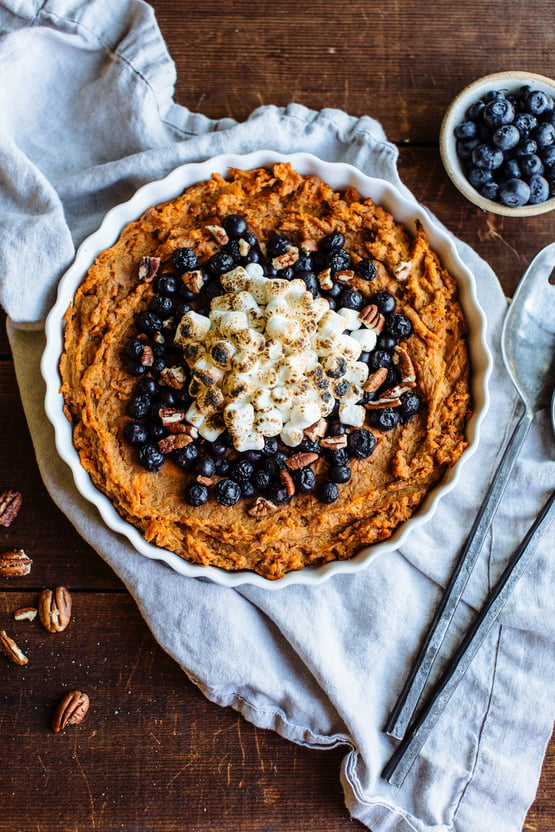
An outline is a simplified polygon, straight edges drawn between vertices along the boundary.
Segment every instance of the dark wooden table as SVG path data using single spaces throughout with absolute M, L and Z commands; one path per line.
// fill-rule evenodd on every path
M 20 401 L 5 333 L 0 340 L 0 488 L 11 487 L 21 491 L 25 503 L 10 529 L 0 529 L 0 550 L 23 547 L 35 561 L 30 576 L 0 583 L 0 625 L 17 634 L 31 661 L 22 669 L 0 658 L 0 832 L 114 830 L 169 832 L 217 830 L 251 832 L 337 832 L 364 828 L 348 819 L 338 778 L 343 751 L 314 752 L 291 744 L 272 733 L 258 730 L 234 713 L 208 703 L 154 640 L 122 584 L 54 506 L 41 482 Z M 449 182 L 441 166 L 437 141 L 441 117 L 452 96 L 477 76 L 513 67 L 552 75 L 555 10 L 552 0 L 533 0 L 526 4 L 476 0 L 398 0 L 394 3 L 351 0 L 338 4 L 315 0 L 308 6 L 291 0 L 193 3 L 156 0 L 153 5 L 178 73 L 176 101 L 214 118 L 229 116 L 242 121 L 258 105 L 297 102 L 313 108 L 333 107 L 377 117 L 400 150 L 400 174 L 409 187 L 451 229 L 491 263 L 509 296 L 534 252 L 554 238 L 554 214 L 520 221 L 483 213 L 466 202 Z M 14 608 L 35 603 L 39 590 L 61 584 L 70 588 L 74 604 L 73 622 L 63 634 L 51 636 L 36 622 L 12 622 Z M 524 827 L 527 832 L 555 831 L 555 744 L 550 744 L 537 796 Z M 81 726 L 55 736 L 48 727 L 52 709 L 61 691 L 70 686 L 86 691 L 92 700 L 89 715 Z

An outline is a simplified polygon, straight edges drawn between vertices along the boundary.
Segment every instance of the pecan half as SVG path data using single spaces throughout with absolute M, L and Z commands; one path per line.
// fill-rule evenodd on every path
M 181 366 L 173 366 L 171 367 L 167 367 L 163 369 L 160 375 L 166 384 L 173 389 L 179 390 L 183 388 L 187 378 L 185 371 Z
M 22 503 L 22 497 L 21 493 L 12 489 L 7 489 L 0 492 L 0 526 L 9 527 L 17 515 Z
M 65 729 L 68 724 L 78 724 L 82 722 L 89 708 L 89 698 L 85 693 L 75 690 L 67 693 L 59 702 L 54 711 L 51 724 L 53 731 L 57 733 Z
M 347 434 L 338 434 L 340 435 L 326 437 L 320 440 L 320 447 L 326 449 L 330 449 L 335 450 L 344 448 L 347 446 L 348 442 Z
M 379 311 L 378 307 L 374 304 L 369 304 L 360 311 L 359 318 L 366 327 L 373 330 L 378 335 L 382 332 L 385 322 L 385 318 Z
M 182 448 L 191 443 L 192 443 L 193 439 L 184 433 L 176 433 L 158 441 L 158 447 L 161 453 L 166 454 Z
M 182 279 L 187 289 L 198 294 L 204 285 L 204 279 L 203 272 L 198 269 L 192 271 L 186 272 L 182 275 Z
M 290 473 L 285 468 L 280 471 L 280 479 L 288 495 L 291 497 L 295 494 L 295 486 L 294 481 Z
M 229 237 L 227 233 L 223 227 L 218 225 L 207 225 L 206 228 L 217 242 L 221 245 L 226 245 L 229 241 Z
M 343 283 L 347 282 L 353 279 L 355 275 L 354 271 L 349 269 L 344 269 L 336 272 L 335 275 L 336 280 Z
M 152 349 L 149 345 L 145 345 L 143 349 L 142 356 L 141 354 L 140 364 L 145 367 L 149 367 L 153 365 L 154 361 L 154 354 Z
M 32 560 L 27 555 L 23 549 L 6 551 L 0 555 L 0 576 L 11 577 L 19 577 L 24 576 L 30 573 L 32 564 Z
M 28 663 L 28 659 L 18 646 L 14 640 L 10 638 L 4 630 L 0 630 L 0 648 L 10 661 L 20 666 L 24 666 Z
M 327 420 L 324 418 L 322 418 L 315 423 L 304 430 L 304 435 L 313 441 L 317 440 L 316 439 L 324 437 L 327 429 Z
M 286 460 L 286 466 L 291 470 L 298 470 L 312 464 L 314 462 L 319 458 L 318 454 L 309 452 L 299 453 L 293 455 Z
M 397 345 L 394 349 L 394 361 L 398 366 L 403 383 L 412 383 L 414 387 L 416 379 L 415 369 L 411 358 L 408 352 L 403 348 Z
M 39 617 L 41 622 L 48 631 L 52 633 L 63 632 L 70 622 L 72 606 L 70 592 L 64 587 L 57 587 L 53 593 L 50 589 L 43 590 L 39 597 L 38 606 Z
M 284 253 L 272 259 L 272 264 L 275 269 L 281 270 L 293 265 L 298 260 L 299 254 L 299 249 L 295 246 L 288 246 Z
M 386 380 L 388 375 L 388 370 L 384 367 L 379 367 L 374 373 L 370 374 L 363 388 L 365 392 L 370 392 L 368 393 L 376 392 Z

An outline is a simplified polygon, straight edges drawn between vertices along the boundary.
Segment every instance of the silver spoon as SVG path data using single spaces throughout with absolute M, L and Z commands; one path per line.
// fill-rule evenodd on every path
M 406 682 L 385 726 L 386 733 L 400 740 L 405 735 L 450 623 L 477 559 L 485 537 L 504 492 L 513 467 L 536 413 L 548 404 L 555 382 L 555 287 L 549 278 L 555 271 L 555 243 L 551 243 L 537 254 L 522 277 L 505 317 L 501 337 L 502 356 L 505 366 L 524 405 L 524 412 L 511 437 L 470 532 L 420 650 L 409 672 Z

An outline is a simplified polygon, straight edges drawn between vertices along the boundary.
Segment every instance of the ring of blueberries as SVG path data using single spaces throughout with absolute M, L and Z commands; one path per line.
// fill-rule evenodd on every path
M 363 404 L 398 384 L 401 378 L 393 360 L 393 348 L 412 334 L 411 320 L 396 310 L 396 298 L 386 290 L 377 291 L 367 300 L 361 292 L 333 279 L 334 272 L 351 267 L 358 277 L 371 282 L 378 271 L 372 259 L 361 259 L 353 267 L 342 232 L 336 231 L 321 239 L 316 252 L 302 253 L 292 267 L 276 270 L 271 261 L 293 245 L 289 237 L 276 233 L 269 240 L 264 255 L 255 235 L 248 230 L 245 218 L 234 213 L 221 221 L 229 240 L 220 250 L 200 265 L 193 249 L 179 248 L 153 279 L 154 296 L 147 309 L 136 314 L 136 332 L 126 343 L 123 352 L 128 372 L 138 378 L 126 409 L 130 420 L 124 425 L 123 436 L 126 442 L 135 448 L 140 466 L 153 473 L 159 471 L 167 457 L 194 477 L 184 490 L 184 499 L 190 506 L 197 507 L 206 503 L 212 494 L 217 503 L 226 507 L 262 496 L 277 506 L 289 503 L 292 498 L 281 475 L 290 456 L 307 453 L 324 459 L 326 475 L 318 479 L 311 464 L 290 472 L 297 494 L 314 493 L 321 503 L 330 504 L 339 498 L 339 485 L 351 480 L 351 461 L 369 458 L 375 450 L 376 440 L 372 432 L 365 428 L 352 429 L 338 419 L 338 402 L 327 419 L 326 438 L 347 434 L 347 446 L 334 449 L 320 447 L 320 440 L 306 438 L 296 447 L 287 447 L 276 437 L 266 437 L 263 450 L 237 452 L 226 431 L 213 442 L 200 437 L 166 455 L 157 444 L 170 436 L 159 416 L 161 408 L 174 407 L 185 411 L 194 400 L 188 391 L 191 375 L 181 351 L 172 345 L 176 328 L 182 316 L 191 309 L 208 316 L 211 299 L 225 292 L 220 283 L 221 275 L 237 266 L 255 262 L 262 264 L 265 277 L 301 278 L 314 297 L 325 297 L 331 309 L 346 307 L 360 311 L 367 303 L 375 304 L 386 320 L 373 352 L 361 354 L 358 360 L 366 362 L 371 372 L 382 367 L 388 368 L 387 379 L 376 393 L 364 392 Z M 388 431 L 411 419 L 421 408 L 421 399 L 410 390 L 402 395 L 399 407 L 371 410 L 369 419 L 371 428 Z M 187 381 L 180 390 L 167 386 L 162 377 L 164 368 L 182 367 Z M 198 294 L 186 287 L 180 275 L 201 269 L 204 283 Z M 324 292 L 320 287 L 316 274 L 323 269 L 331 269 L 333 286 Z M 145 364 L 143 358 L 146 348 L 152 350 L 151 360 Z M 249 246 L 238 245 L 244 240 Z
M 465 119 L 455 127 L 456 151 L 469 183 L 486 199 L 511 207 L 540 204 L 555 196 L 555 103 L 552 96 L 526 84 L 513 93 L 501 90 L 495 90 L 487 93 L 468 108 Z

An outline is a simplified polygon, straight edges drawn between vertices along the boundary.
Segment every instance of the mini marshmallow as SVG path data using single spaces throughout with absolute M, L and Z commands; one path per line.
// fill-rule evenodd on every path
M 290 424 L 303 429 L 313 424 L 321 418 L 321 413 L 319 405 L 314 401 L 308 401 L 302 404 L 296 404 L 291 411 Z
M 235 333 L 232 338 L 236 346 L 245 351 L 250 352 L 258 356 L 262 355 L 265 345 L 265 339 L 263 335 L 255 330 L 248 328 Z
M 237 434 L 251 431 L 253 426 L 255 414 L 252 403 L 242 401 L 228 404 L 223 411 L 223 416 L 226 426 L 231 433 Z
M 282 386 L 276 386 L 271 392 L 271 397 L 276 406 L 281 407 L 279 408 L 290 406 L 292 399 L 292 393 L 286 387 Z
M 255 419 L 254 426 L 255 431 L 269 437 L 279 435 L 283 428 L 283 420 L 280 411 L 276 408 L 258 414 Z
M 264 276 L 264 270 L 262 266 L 258 263 L 248 263 L 245 268 L 250 280 L 255 280 Z
M 344 329 L 351 331 L 357 330 L 361 327 L 362 323 L 359 317 L 359 311 L 351 308 L 343 307 L 338 310 L 337 314 L 344 319 Z
M 211 313 L 218 311 L 228 311 L 233 309 L 233 295 L 226 294 L 222 295 L 219 295 L 213 298 L 210 305 L 210 309 Z
M 195 427 L 200 429 L 206 417 L 198 408 L 195 402 L 193 402 L 188 409 L 186 413 L 185 417 L 188 422 Z
M 298 322 L 294 320 L 289 319 L 283 315 L 278 314 L 274 314 L 267 320 L 266 327 L 266 331 L 271 338 L 278 340 L 289 341 L 297 336 L 300 330 Z
M 344 319 L 336 311 L 328 309 L 327 313 L 326 311 L 319 322 L 318 329 L 318 334 L 325 335 L 339 334 L 343 332 L 345 328 Z
M 207 417 L 199 428 L 199 434 L 205 439 L 210 442 L 215 441 L 225 430 L 225 425 L 219 413 L 215 413 Z
M 341 404 L 345 404 L 355 403 L 359 402 L 362 398 L 364 394 L 362 386 L 349 382 L 346 391 L 340 396 Z
M 285 445 L 289 447 L 294 447 L 298 445 L 303 441 L 304 435 L 304 430 L 288 421 L 282 429 L 280 436 Z
M 210 351 L 210 355 L 213 362 L 224 369 L 228 369 L 231 365 L 231 360 L 233 357 L 237 350 L 235 345 L 229 340 L 218 340 L 211 345 Z
M 230 337 L 235 333 L 249 328 L 249 324 L 247 316 L 244 311 L 228 311 L 230 312 L 225 312 L 220 321 L 219 329 L 222 335 L 226 337 Z
M 361 347 L 361 351 L 368 352 L 372 351 L 375 347 L 377 342 L 377 336 L 374 330 L 363 327 L 360 329 L 352 332 L 351 337 L 358 341 Z
M 186 340 L 191 339 L 202 341 L 210 330 L 211 324 L 210 318 L 199 314 L 192 310 L 190 310 L 182 316 L 181 320 L 177 328 L 174 342 L 179 345 L 184 344 Z
M 355 332 L 353 336 L 344 334 L 339 336 L 339 340 L 338 351 L 351 361 L 356 361 L 359 357 L 362 350 L 360 342 L 354 338 Z
M 253 406 L 257 412 L 263 413 L 274 409 L 274 402 L 270 390 L 261 387 L 254 392 L 251 399 Z
M 356 404 L 342 404 L 339 408 L 339 420 L 344 424 L 354 427 L 359 428 L 363 426 L 365 419 L 366 412 L 364 407 Z
M 369 375 L 369 366 L 364 362 L 357 361 L 349 364 L 346 373 L 346 378 L 351 382 L 358 385 L 363 386 L 367 380 Z
M 204 355 L 198 359 L 192 367 L 193 376 L 199 380 L 203 384 L 208 387 L 209 386 L 217 384 L 221 381 L 224 375 L 224 370 L 214 364 L 208 356 Z
M 264 437 L 261 433 L 250 432 L 243 434 L 233 435 L 233 442 L 235 449 L 239 452 L 244 452 L 250 450 L 262 450 L 265 444 Z
M 237 266 L 237 267 L 225 273 L 220 276 L 220 282 L 225 291 L 231 293 L 239 292 L 248 288 L 249 282 L 249 275 L 246 269 L 241 266 Z
M 256 352 L 245 350 L 239 350 L 233 357 L 231 361 L 231 367 L 232 371 L 243 374 L 254 370 L 258 365 L 258 360 Z

